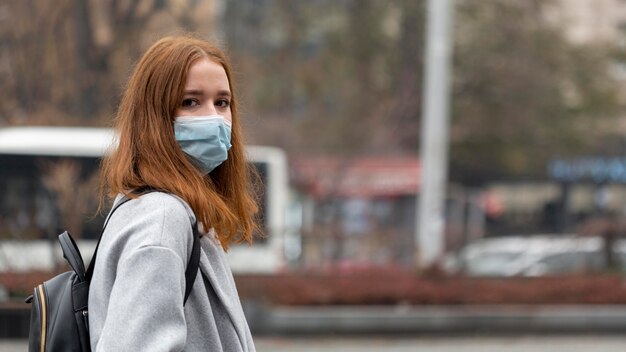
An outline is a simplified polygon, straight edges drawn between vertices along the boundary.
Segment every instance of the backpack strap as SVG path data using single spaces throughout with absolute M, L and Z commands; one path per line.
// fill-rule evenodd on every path
M 73 270 L 78 276 L 80 282 L 85 282 L 85 269 L 83 260 L 77 245 L 76 243 L 67 231 L 65 231 L 58 236 L 59 241 L 61 245 L 64 258 L 67 260 Z
M 200 234 L 197 227 L 197 220 L 193 225 L 193 244 L 192 253 L 185 272 L 186 288 L 185 290 L 184 303 L 185 304 L 190 294 L 194 284 L 197 274 L 199 268 L 200 254 L 200 244 L 199 242 Z
M 132 199 L 125 194 L 118 203 L 116 203 L 109 213 L 105 221 L 95 249 L 91 260 L 87 270 L 85 274 L 85 280 L 90 282 L 92 277 L 95 265 L 98 250 L 102 237 L 107 225 L 109 220 L 114 212 L 122 205 L 131 200 Z
M 199 241 L 200 235 L 197 225 L 197 221 L 193 223 L 193 244 L 191 257 L 187 264 L 185 274 L 186 290 L 185 288 L 184 305 L 185 305 L 193 287 L 199 269 L 200 253 L 200 245 Z M 132 199 L 125 194 L 118 203 L 116 203 L 109 213 L 103 226 L 100 236 L 90 263 L 85 275 L 85 280 L 90 282 L 93 274 L 98 250 L 103 234 L 112 215 L 121 205 L 131 200 Z M 157 190 L 149 188 L 144 188 L 132 193 L 140 192 L 140 194 L 145 194 Z

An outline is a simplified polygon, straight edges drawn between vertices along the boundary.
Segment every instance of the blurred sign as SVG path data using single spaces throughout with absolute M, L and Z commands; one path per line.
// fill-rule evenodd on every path
M 316 197 L 337 196 L 358 196 L 365 197 L 411 195 L 417 194 L 420 185 L 421 173 L 421 167 L 418 159 L 409 157 L 366 157 L 347 159 L 342 159 L 330 157 L 317 157 L 292 160 L 293 182 L 308 193 Z
M 598 183 L 626 183 L 626 158 L 622 157 L 604 157 L 606 158 L 598 157 L 593 158 L 583 158 L 568 160 L 560 159 L 556 159 L 550 162 L 548 166 L 548 175 L 556 180 L 570 182 L 590 181 Z

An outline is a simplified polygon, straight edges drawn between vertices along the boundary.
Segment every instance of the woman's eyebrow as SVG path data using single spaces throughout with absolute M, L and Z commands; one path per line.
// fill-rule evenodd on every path
M 204 91 L 202 90 L 194 89 L 184 90 L 184 95 L 199 96 L 203 95 Z M 217 92 L 217 96 L 224 97 L 230 97 L 231 95 L 230 91 L 228 90 L 221 90 Z
M 200 96 L 203 95 L 203 91 L 201 90 L 189 89 L 191 90 L 186 90 L 184 91 L 184 95 Z

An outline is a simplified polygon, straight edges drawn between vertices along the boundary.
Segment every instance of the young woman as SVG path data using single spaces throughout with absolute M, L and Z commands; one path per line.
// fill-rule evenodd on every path
M 257 208 L 250 185 L 234 89 L 227 59 L 219 49 L 204 40 L 188 37 L 167 37 L 156 42 L 139 61 L 123 95 L 116 120 L 119 142 L 115 150 L 102 163 L 103 189 L 118 202 L 124 193 L 134 199 L 123 204 L 111 215 L 99 247 L 89 293 L 89 318 L 91 347 L 95 351 L 256 351 L 242 310 L 233 278 L 225 257 L 229 244 L 244 241 L 251 242 L 256 226 L 253 218 Z M 188 299 L 185 303 L 185 271 L 192 251 L 193 225 L 196 221 L 201 232 L 199 269 Z

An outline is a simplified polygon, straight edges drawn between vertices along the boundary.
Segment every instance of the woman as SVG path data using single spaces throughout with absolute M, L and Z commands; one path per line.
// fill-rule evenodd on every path
M 133 198 L 111 215 L 100 244 L 89 293 L 89 318 L 91 346 L 94 351 L 255 351 L 254 345 L 224 253 L 232 242 L 251 241 L 256 228 L 253 218 L 257 208 L 249 183 L 236 101 L 228 62 L 221 51 L 206 41 L 189 37 L 167 37 L 156 42 L 141 58 L 127 85 L 117 114 L 116 127 L 119 137 L 119 145 L 102 164 L 102 186 L 118 203 L 123 193 Z M 192 225 L 196 220 L 202 234 L 199 270 L 185 304 L 185 270 L 192 251 L 193 235 Z M 159 192 L 140 192 L 149 188 Z

